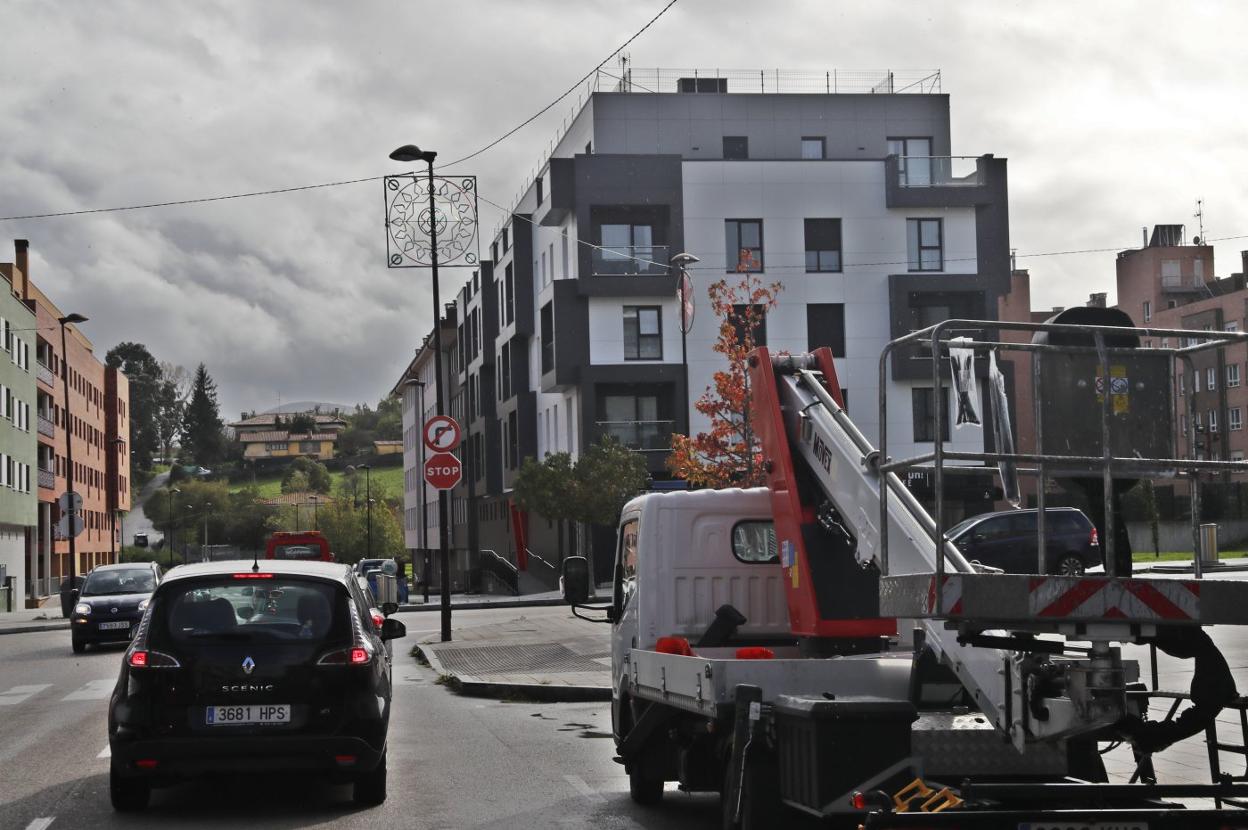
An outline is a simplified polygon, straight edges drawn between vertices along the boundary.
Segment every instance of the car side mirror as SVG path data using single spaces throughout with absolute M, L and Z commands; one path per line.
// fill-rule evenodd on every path
M 399 606 L 398 602 L 385 602 L 381 604 L 380 609 L 384 615 L 388 617 L 393 614 L 398 610 Z
M 564 601 L 571 605 L 578 605 L 586 603 L 590 597 L 589 582 L 589 564 L 587 558 L 582 556 L 570 556 L 564 560 L 561 571 L 560 582 L 560 588 Z
M 391 640 L 405 637 L 407 632 L 404 624 L 396 619 L 388 618 L 383 621 L 380 632 L 380 636 L 383 641 Z

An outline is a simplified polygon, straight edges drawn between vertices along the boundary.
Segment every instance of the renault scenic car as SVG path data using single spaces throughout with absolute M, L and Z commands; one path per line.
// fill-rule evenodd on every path
M 229 773 L 299 772 L 353 784 L 354 801 L 366 805 L 380 804 L 386 797 L 386 750 L 391 697 L 391 663 L 386 641 L 406 635 L 404 624 L 389 618 L 375 626 L 366 599 L 348 565 L 319 562 L 262 560 L 257 564 L 235 561 L 189 565 L 172 570 L 153 595 L 126 654 L 109 707 L 110 789 L 114 809 L 125 811 L 145 808 L 152 788 L 189 778 Z

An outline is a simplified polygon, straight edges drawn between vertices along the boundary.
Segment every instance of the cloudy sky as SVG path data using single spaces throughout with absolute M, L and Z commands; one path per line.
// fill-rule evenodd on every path
M 132 205 L 359 178 L 399 171 L 385 156 L 398 144 L 414 142 L 452 158 L 481 147 L 546 104 L 642 26 L 666 1 L 386 2 L 21 2 L 0 0 L 0 216 Z M 1012 243 L 1032 273 L 1034 307 L 1081 303 L 1090 291 L 1113 290 L 1113 253 L 1034 257 L 1026 254 L 1138 245 L 1142 225 L 1184 222 L 1195 235 L 1195 200 L 1204 198 L 1206 236 L 1216 241 L 1218 275 L 1239 271 L 1239 250 L 1248 247 L 1248 205 L 1242 186 L 1248 162 L 1248 65 L 1241 50 L 1248 9 L 1242 2 L 947 2 L 682 0 L 628 50 L 635 67 L 940 70 L 952 106 L 954 153 L 1009 158 Z M 431 319 L 427 273 L 385 268 L 381 185 L 374 182 L 283 195 L 54 219 L 0 221 L 0 261 L 11 260 L 11 239 L 31 240 L 33 277 L 65 308 L 90 315 L 86 330 L 102 354 L 120 340 L 144 341 L 158 358 L 192 366 L 202 360 L 218 381 L 224 415 L 292 400 L 375 401 L 391 387 Z M 575 101 L 571 100 L 459 171 L 478 175 L 482 197 L 509 205 Z M 449 297 L 469 271 L 445 272 L 442 296 Z M 488 238 L 501 214 L 484 202 L 481 223 Z

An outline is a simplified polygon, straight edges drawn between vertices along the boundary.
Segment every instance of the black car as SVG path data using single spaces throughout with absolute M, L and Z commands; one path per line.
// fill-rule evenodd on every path
M 129 641 L 145 610 L 150 596 L 160 582 L 161 568 L 153 563 L 126 563 L 98 566 L 90 571 L 77 593 L 71 615 L 71 645 L 74 653 L 82 653 L 89 644 Z
M 947 535 L 963 553 L 966 558 L 1013 573 L 1036 573 L 1038 566 L 1037 509 L 1022 509 L 983 514 L 966 519 L 949 530 Z M 1083 574 L 1087 568 L 1102 564 L 1102 556 L 1096 528 L 1082 512 L 1074 508 L 1046 508 L 1046 542 L 1045 573 L 1072 575 Z
M 152 788 L 193 777 L 231 773 L 297 772 L 326 775 L 333 781 L 353 783 L 355 802 L 374 806 L 386 798 L 386 755 L 391 696 L 391 664 L 386 641 L 406 635 L 404 624 L 388 618 L 376 629 L 367 601 L 348 565 L 314 561 L 268 560 L 257 564 L 236 561 L 195 564 L 173 569 L 157 589 L 126 653 L 109 708 L 110 790 L 113 807 L 121 812 L 145 808 Z

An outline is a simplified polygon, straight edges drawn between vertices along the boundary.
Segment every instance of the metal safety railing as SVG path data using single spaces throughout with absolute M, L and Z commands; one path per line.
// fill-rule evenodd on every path
M 594 85 L 595 91 L 638 93 L 672 93 L 731 94 L 736 93 L 781 94 L 939 94 L 941 90 L 941 70 L 855 70 L 833 69 L 824 71 L 768 69 L 670 68 L 639 68 L 629 67 L 621 74 L 603 70 L 597 70 Z
M 519 595 L 518 567 L 492 549 L 481 548 L 478 564 L 482 571 L 489 574 L 498 580 L 511 591 L 513 595 Z
M 596 276 L 661 276 L 670 273 L 669 256 L 669 247 L 665 245 L 614 245 L 593 248 L 591 252 L 591 273 Z
M 1034 478 L 1037 519 L 1037 573 L 1045 573 L 1046 539 L 1045 496 L 1049 480 L 1058 477 L 1099 478 L 1102 490 L 1100 541 L 1107 576 L 1118 576 L 1114 478 L 1187 478 L 1191 485 L 1191 515 L 1195 578 L 1202 578 L 1199 474 L 1203 472 L 1248 472 L 1248 462 L 1207 460 L 1197 457 L 1195 396 L 1199 388 L 1194 355 L 1248 342 L 1248 333 L 1082 324 L 1034 323 L 954 319 L 896 338 L 885 347 L 879 361 L 880 570 L 888 576 L 888 501 L 903 470 L 930 469 L 935 496 L 929 527 L 934 547 L 948 551 L 952 546 L 946 536 L 945 488 L 947 475 L 994 473 L 1006 488 L 1006 476 L 1023 475 Z M 948 448 L 943 434 L 950 412 L 941 403 L 950 348 L 971 350 L 975 359 L 1012 352 L 1030 355 L 1032 407 L 1034 451 L 967 451 Z M 891 359 L 904 357 L 910 344 L 928 344 L 934 404 L 932 451 L 898 459 L 889 457 L 888 370 Z M 1089 416 L 1096 418 L 1085 437 L 1099 438 L 1100 453 L 1045 452 L 1046 434 L 1045 363 L 1082 357 L 1079 369 L 1095 368 L 1093 377 L 1067 376 L 1060 381 L 1095 397 L 1097 413 L 1064 412 L 1072 425 Z M 1129 413 L 1131 394 L 1141 397 L 1147 388 L 1167 410 L 1150 410 L 1154 429 L 1168 429 L 1166 455 L 1114 455 L 1116 418 Z M 1150 368 L 1139 360 L 1166 360 L 1163 372 L 1153 366 L 1150 382 L 1132 381 L 1126 366 Z M 1048 342 L 1011 342 L 1000 337 L 1002 332 L 1048 333 Z M 940 607 L 946 556 L 936 556 L 936 607 Z M 950 331 L 971 328 L 982 329 L 985 339 L 950 338 Z M 1185 344 L 1176 346 L 1127 345 L 1130 341 L 1154 342 Z M 1179 456 L 1176 439 L 1181 431 L 1185 442 L 1184 457 Z M 1165 393 L 1155 388 L 1164 377 Z M 1185 419 L 1174 417 L 1185 406 Z M 983 425 L 988 423 L 987 413 L 980 413 Z M 1015 380 L 1021 374 L 1016 362 Z

